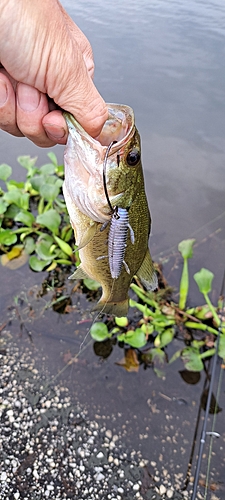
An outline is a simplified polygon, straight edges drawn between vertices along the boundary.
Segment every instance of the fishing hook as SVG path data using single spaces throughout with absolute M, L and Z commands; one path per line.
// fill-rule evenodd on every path
M 112 213 L 114 213 L 115 209 L 112 206 L 109 197 L 107 189 L 106 180 L 106 169 L 107 161 L 109 154 L 110 150 L 112 147 L 117 141 L 112 141 L 108 146 L 106 152 L 103 165 L 103 182 L 104 190 L 107 201 L 108 204 Z M 118 154 L 117 157 L 119 156 Z M 117 162 L 118 164 L 118 159 Z

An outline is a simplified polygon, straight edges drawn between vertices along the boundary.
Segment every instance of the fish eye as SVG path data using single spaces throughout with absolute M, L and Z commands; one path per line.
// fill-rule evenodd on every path
M 126 161 L 129 166 L 136 166 L 138 163 L 140 159 L 140 153 L 137 149 L 133 149 L 127 154 Z

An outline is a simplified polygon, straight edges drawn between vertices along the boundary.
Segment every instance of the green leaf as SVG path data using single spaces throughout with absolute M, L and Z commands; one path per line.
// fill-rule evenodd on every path
M 68 242 L 70 239 L 72 235 L 72 230 L 71 226 L 67 224 L 62 227 L 61 234 L 61 239 Z
M 1 197 L 0 199 L 0 215 L 6 212 L 7 209 L 7 205 Z
M 40 168 L 40 170 L 41 174 L 46 175 L 51 175 L 55 173 L 55 167 L 53 163 L 49 163 L 42 165 Z
M 130 286 L 132 289 L 136 294 L 143 302 L 149 305 L 154 308 L 159 308 L 158 303 L 152 298 L 151 297 L 151 292 L 145 292 L 139 287 L 134 283 L 133 282 Z
M 142 312 L 145 317 L 148 317 L 154 314 L 152 312 L 149 308 L 148 309 L 146 304 L 144 305 L 138 303 L 132 299 L 130 299 L 129 302 L 130 307 L 135 307 Z
M 39 259 L 49 261 L 53 260 L 56 256 L 57 258 L 57 254 L 52 254 L 50 251 L 50 246 L 48 242 L 44 240 L 38 240 L 36 246 L 36 251 L 39 258 Z
M 115 321 L 116 325 L 117 325 L 121 327 L 125 327 L 127 326 L 129 322 L 127 317 L 115 317 Z
M 25 252 L 30 255 L 31 254 L 34 252 L 35 248 L 35 242 L 33 238 L 29 236 L 24 239 L 24 244 Z
M 68 265 L 66 266 L 71 266 L 71 261 L 70 261 L 66 259 L 60 259 L 56 258 L 58 259 L 54 259 L 54 262 L 59 264 Z
M 193 309 L 191 312 L 187 311 L 185 312 L 189 312 L 187 313 L 193 315 L 197 318 L 203 320 L 209 319 L 211 316 L 210 308 L 207 303 L 206 305 L 195 307 L 197 308 L 193 308 Z
M 19 190 L 24 189 L 24 182 L 18 182 L 14 180 L 11 180 L 6 183 L 7 187 L 8 190 L 10 191 L 14 189 L 14 188 L 18 188 Z
M 35 167 L 34 169 L 35 162 L 36 164 L 37 157 L 33 158 L 32 158 L 28 155 L 18 156 L 17 160 L 20 165 L 27 170 L 28 170 L 28 174 L 31 175 L 29 174 L 33 175 L 33 174 L 36 169 Z
M 44 260 L 45 261 L 40 260 L 35 256 L 31 256 L 29 260 L 29 264 L 32 270 L 33 270 L 37 272 L 43 271 L 43 270 L 46 266 L 50 264 L 51 260 L 48 261 Z
M 56 167 L 56 171 L 57 175 L 61 178 L 64 177 L 64 165 L 59 165 Z
M 220 357 L 224 359 L 225 359 L 225 334 L 221 334 L 223 335 L 220 335 L 220 339 L 218 352 Z
M 5 213 L 5 217 L 10 219 L 14 219 L 17 213 L 19 213 L 20 209 L 15 204 L 11 204 L 7 209 Z
M 58 232 L 59 227 L 61 220 L 60 216 L 56 210 L 52 209 L 51 209 L 46 212 L 37 216 L 36 221 L 37 223 L 42 225 L 46 227 L 55 234 Z
M 43 240 L 47 242 L 49 245 L 49 249 L 51 245 L 55 243 L 54 242 L 53 236 L 50 236 L 52 235 L 46 233 L 42 233 L 39 238 L 38 241 L 39 243 L 39 241 L 43 241 Z
M 138 328 L 135 330 L 130 330 L 123 334 L 119 335 L 117 337 L 119 341 L 122 341 L 128 344 L 132 347 L 136 348 L 140 348 L 144 346 L 147 342 L 146 337 L 144 333 L 141 329 L 142 328 Z
M 72 253 L 73 255 L 73 250 L 68 243 L 67 243 L 58 237 L 56 236 L 54 236 L 54 238 L 58 245 L 65 254 L 71 257 Z
M 97 341 L 102 341 L 106 339 L 106 338 L 110 338 L 111 336 L 108 331 L 108 329 L 105 323 L 101 322 L 97 322 L 93 324 L 90 329 L 90 334 L 93 339 Z
M 60 189 L 56 184 L 45 184 L 40 186 L 40 195 L 46 200 L 51 202 L 55 200 L 57 197 L 59 193 Z
M 195 241 L 195 239 L 188 239 L 180 242 L 178 246 L 178 249 L 184 259 L 187 259 L 192 258 L 193 254 L 193 245 Z
M 8 246 L 15 244 L 17 240 L 17 237 L 15 233 L 14 233 L 9 229 L 3 230 L 5 229 L 1 229 L 0 232 L 0 244 Z
M 54 152 L 50 152 L 47 154 L 50 159 L 55 167 L 59 166 L 58 165 L 57 157 L 56 156 Z
M 180 281 L 179 298 L 179 309 L 184 310 L 186 305 L 186 303 L 189 287 L 189 278 L 188 265 L 188 261 L 185 257 L 183 264 L 183 268 L 181 277 Z
M 98 282 L 92 279 L 88 278 L 84 278 L 83 281 L 84 285 L 90 290 L 95 291 L 99 289 L 100 285 Z
M 9 204 L 14 204 L 20 208 L 25 209 L 23 210 L 28 210 L 29 206 L 29 194 L 27 193 L 21 193 L 19 189 L 16 188 L 15 190 L 9 191 L 4 194 L 3 199 Z
M 12 174 L 12 170 L 11 166 L 8 165 L 3 163 L 3 164 L 0 165 L 0 180 L 6 181 L 11 175 Z
M 200 271 L 194 274 L 194 278 L 198 286 L 199 290 L 202 294 L 207 294 L 211 291 L 211 287 L 212 281 L 214 277 L 214 274 L 210 271 L 208 269 L 202 268 Z
M 198 350 L 193 348 L 194 347 L 188 347 L 182 350 L 181 356 L 187 370 L 192 371 L 199 371 L 203 370 L 204 366 L 202 361 Z
M 152 362 L 157 364 L 162 365 L 165 363 L 166 357 L 165 353 L 162 349 L 158 348 L 155 348 L 151 349 Z
M 162 348 L 166 346 L 173 340 L 174 336 L 174 329 L 172 328 L 166 328 L 161 334 L 157 336 L 154 342 L 155 347 L 159 347 Z
M 172 363 L 180 357 L 182 350 L 179 350 L 175 352 L 169 361 L 169 365 L 170 364 Z
M 44 185 L 46 181 L 46 177 L 43 175 L 39 175 L 41 174 L 37 175 L 36 175 L 30 178 L 30 182 L 32 187 L 35 191 L 39 192 L 42 185 Z
M 145 334 L 146 335 L 151 335 L 153 333 L 154 329 L 154 327 L 152 323 L 145 323 L 141 325 L 141 329 Z
M 33 214 L 31 212 L 25 211 L 21 211 L 15 216 L 14 220 L 18 222 L 20 222 L 24 224 L 29 227 L 33 227 L 32 226 L 35 221 L 35 218 Z

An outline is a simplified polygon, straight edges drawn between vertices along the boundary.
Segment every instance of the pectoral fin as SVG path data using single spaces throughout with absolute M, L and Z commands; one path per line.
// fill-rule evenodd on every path
M 82 279 L 89 278 L 89 277 L 86 272 L 82 269 L 81 264 L 75 271 L 68 279 Z
M 150 254 L 149 250 L 147 249 L 144 259 L 141 266 L 137 272 L 136 273 L 137 276 L 140 280 L 143 285 L 148 291 L 152 291 L 156 289 L 158 286 L 158 281 L 156 273 L 153 264 Z
M 82 232 L 77 230 L 78 229 L 74 228 L 75 239 L 76 245 L 78 245 L 77 251 L 78 250 L 79 250 L 87 245 L 93 238 L 97 230 L 98 223 L 96 223 L 96 222 L 91 225 L 85 230 L 84 231 L 82 227 Z

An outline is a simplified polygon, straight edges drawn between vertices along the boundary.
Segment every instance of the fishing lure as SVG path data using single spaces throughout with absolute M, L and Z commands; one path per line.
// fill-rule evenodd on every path
M 122 269 L 123 264 L 127 273 L 130 274 L 130 270 L 127 264 L 124 259 L 128 235 L 128 228 L 130 232 L 131 243 L 134 244 L 135 240 L 134 233 L 132 228 L 129 223 L 129 217 L 128 208 L 122 208 L 117 206 L 113 208 L 110 201 L 108 194 L 106 182 L 106 166 L 109 152 L 113 144 L 114 144 L 118 141 L 112 141 L 109 145 L 106 151 L 103 167 L 103 184 L 107 202 L 111 210 L 112 216 L 110 222 L 109 220 L 110 225 L 108 237 L 108 255 L 110 271 L 111 275 L 113 279 L 117 279 L 120 276 Z M 105 228 L 108 222 L 102 226 L 101 231 Z M 117 154 L 117 158 L 118 166 L 120 160 Z

